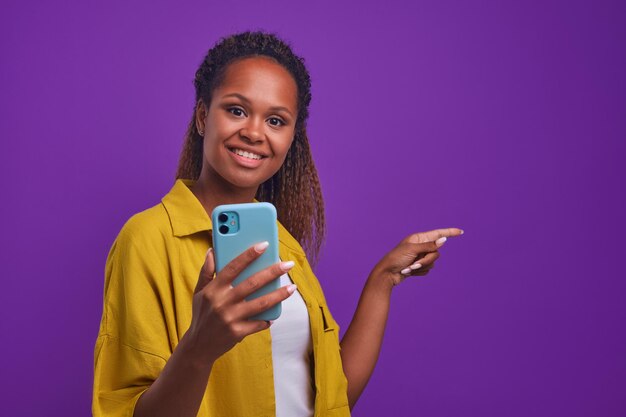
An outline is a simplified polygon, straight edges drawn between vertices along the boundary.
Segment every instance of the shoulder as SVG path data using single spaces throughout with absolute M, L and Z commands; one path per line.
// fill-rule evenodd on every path
M 165 242 L 172 237 L 172 230 L 168 215 L 162 203 L 156 205 L 133 215 L 125 222 L 115 240 L 114 247 L 116 246 L 123 250 L 131 248 L 141 249 L 163 247 Z
M 110 282 L 123 282 L 128 286 L 151 282 L 158 277 L 165 277 L 170 268 L 172 257 L 176 253 L 168 218 L 162 205 L 158 204 L 150 208 L 131 216 L 123 226 L 114 241 L 107 256 L 105 271 L 106 276 L 105 287 L 106 292 Z M 154 277 L 149 279 L 145 277 Z
M 137 236 L 153 235 L 156 233 L 161 233 L 166 232 L 171 233 L 171 227 L 168 215 L 162 203 L 156 205 L 131 216 L 124 225 L 121 231 Z

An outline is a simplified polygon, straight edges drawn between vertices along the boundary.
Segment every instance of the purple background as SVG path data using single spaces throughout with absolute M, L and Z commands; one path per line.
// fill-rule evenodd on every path
M 336 2 L 152 2 L 24 2 L 3 0 L 0 16 L 0 121 L 2 185 L 2 290 L 0 294 L 2 337 L 2 416 L 74 416 L 90 414 L 93 350 L 101 313 L 104 264 L 111 243 L 128 217 L 159 202 L 172 185 L 182 140 L 193 106 L 192 76 L 206 51 L 219 37 L 241 30 L 262 28 L 280 33 L 306 59 L 314 81 L 309 134 L 327 205 L 328 236 L 318 274 L 336 319 L 345 331 L 369 269 L 407 233 L 449 226 L 464 227 L 466 234 L 445 244 L 435 270 L 396 289 L 380 362 L 355 411 L 354 416 L 626 416 L 626 287 L 621 262 L 625 258 L 626 206 L 626 3 L 622 1 L 524 1 Z

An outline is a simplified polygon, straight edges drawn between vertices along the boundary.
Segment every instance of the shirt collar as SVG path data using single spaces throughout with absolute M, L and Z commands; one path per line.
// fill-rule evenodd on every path
M 172 228 L 174 236 L 178 237 L 182 237 L 205 231 L 212 232 L 212 222 L 204 207 L 190 189 L 196 181 L 189 179 L 177 179 L 171 190 L 163 197 L 162 202 L 168 214 Z M 304 256 L 304 253 L 299 244 L 284 227 L 280 222 L 277 222 L 279 243 Z M 259 202 L 255 198 L 253 202 Z
M 168 214 L 172 228 L 174 236 L 180 237 L 189 235 L 203 231 L 210 231 L 212 228 L 212 223 L 208 214 L 200 202 L 189 188 L 196 182 L 190 179 L 178 179 L 170 191 L 163 197 L 162 202 Z

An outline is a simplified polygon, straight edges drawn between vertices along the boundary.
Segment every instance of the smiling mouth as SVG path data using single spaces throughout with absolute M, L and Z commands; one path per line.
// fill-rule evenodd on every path
M 242 150 L 238 148 L 227 148 L 229 151 L 239 156 L 252 160 L 259 160 L 265 158 L 265 156 Z

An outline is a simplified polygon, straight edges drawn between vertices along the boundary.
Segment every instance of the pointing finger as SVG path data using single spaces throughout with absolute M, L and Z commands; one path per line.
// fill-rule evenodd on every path
M 443 228 L 441 229 L 437 229 L 425 232 L 416 233 L 409 236 L 404 240 L 410 243 L 417 243 L 432 242 L 444 237 L 453 237 L 462 235 L 465 232 L 461 229 L 457 228 Z

